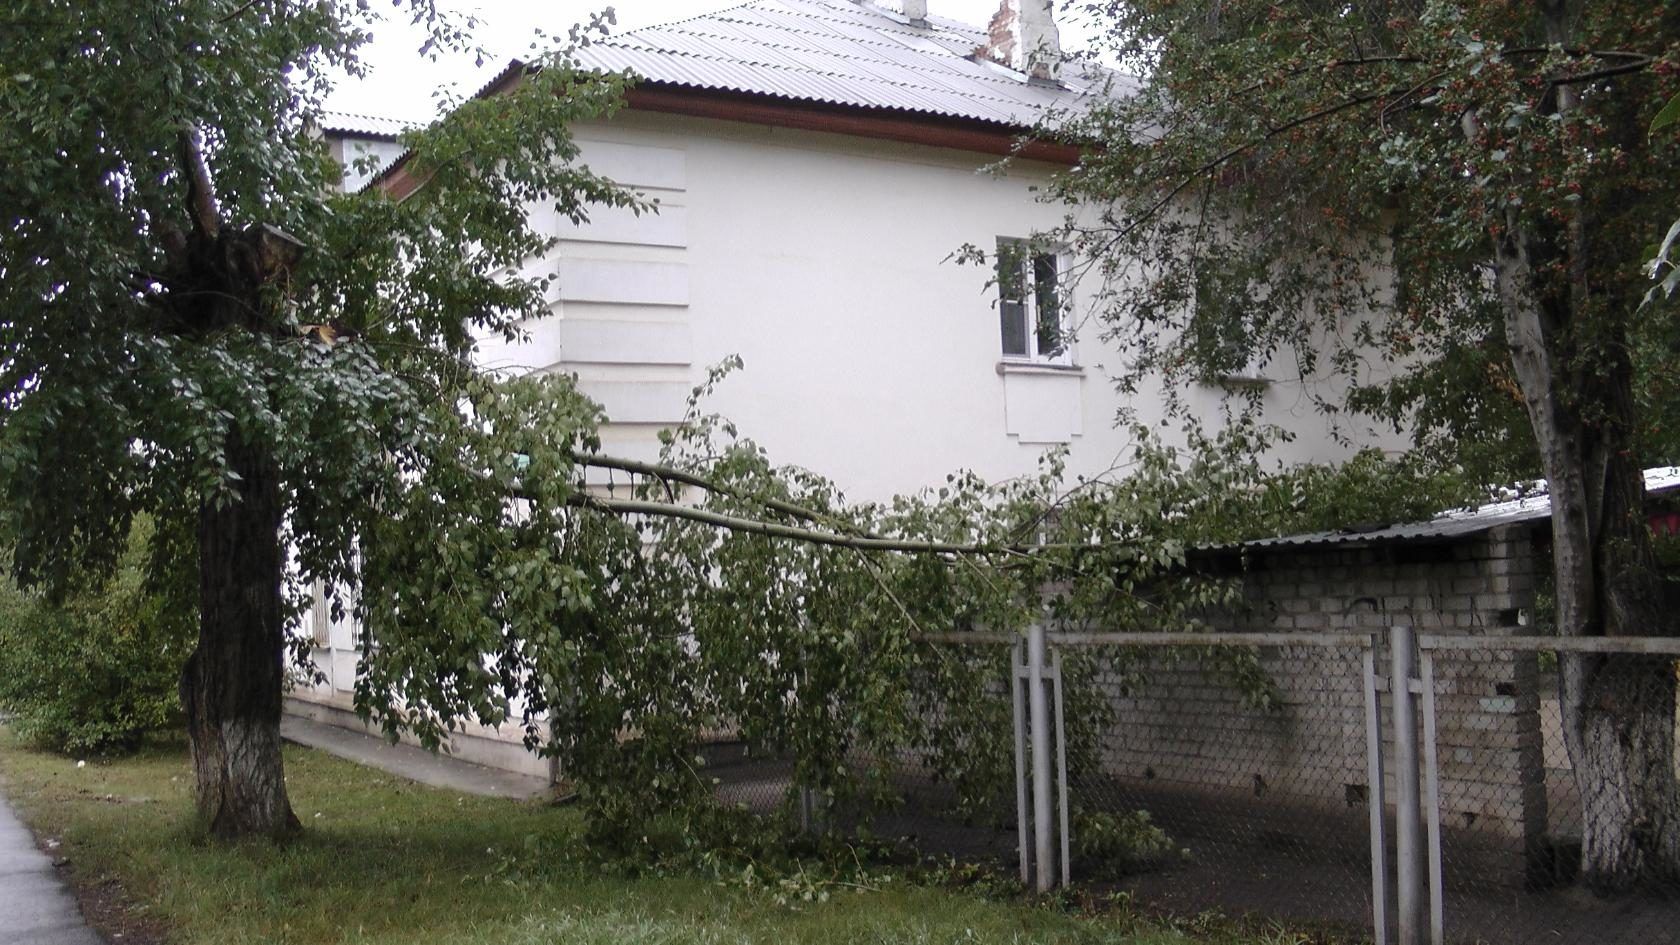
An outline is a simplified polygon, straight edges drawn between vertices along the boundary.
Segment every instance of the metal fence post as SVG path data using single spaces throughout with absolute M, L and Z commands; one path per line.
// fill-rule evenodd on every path
M 1388 945 L 1387 904 L 1388 889 L 1385 826 L 1384 773 L 1381 730 L 1381 699 L 1377 683 L 1376 663 L 1377 639 L 1374 634 L 1363 654 L 1363 667 L 1366 720 L 1368 794 L 1371 868 L 1373 941 L 1377 945 Z
M 1045 631 L 1043 623 L 1035 623 L 1028 630 L 1028 657 L 1029 715 L 1031 748 L 1034 866 L 1035 890 L 1045 893 L 1056 885 L 1055 857 L 1053 847 L 1052 757 L 1050 751 L 1050 717 L 1046 679 L 1047 665 Z
M 1396 768 L 1396 860 L 1397 938 L 1399 945 L 1421 945 L 1423 924 L 1422 827 L 1420 816 L 1420 787 L 1416 706 L 1412 686 L 1416 659 L 1414 634 L 1411 625 L 1397 624 L 1392 627 L 1390 635 L 1391 661 L 1390 689 Z
M 1425 822 L 1428 848 L 1428 886 L 1430 909 L 1430 945 L 1444 945 L 1444 888 L 1442 868 L 1442 844 L 1440 814 L 1439 752 L 1435 708 L 1434 655 L 1431 649 L 1420 646 L 1421 703 L 1423 727 L 1423 741 Z
M 1023 643 L 1018 641 L 1011 646 L 1009 684 L 1011 688 L 1015 758 L 1018 845 L 1020 880 L 1024 886 L 1031 882 L 1032 834 L 1028 808 L 1026 697 L 1025 688 L 1029 681 Z
M 1068 793 L 1069 789 L 1066 753 L 1062 666 L 1061 654 L 1059 650 L 1052 653 L 1051 670 L 1051 680 L 1054 696 L 1054 734 L 1056 749 L 1057 810 L 1059 817 L 1059 856 L 1060 884 L 1065 887 L 1071 884 L 1070 865 L 1070 834 Z

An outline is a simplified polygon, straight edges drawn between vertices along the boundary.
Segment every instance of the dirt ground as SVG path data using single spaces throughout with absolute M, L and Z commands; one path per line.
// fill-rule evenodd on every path
M 1128 892 L 1135 907 L 1149 913 L 1188 917 L 1215 910 L 1229 917 L 1262 917 L 1336 941 L 1371 941 L 1372 910 L 1367 807 L 1361 803 L 1330 809 L 1277 798 L 1262 799 L 1158 782 L 1109 786 L 1093 794 L 1114 810 L 1149 810 L 1154 822 L 1191 853 L 1187 858 L 1115 879 L 1093 879 L 1076 858 L 1071 865 L 1074 881 L 1100 894 Z M 1680 887 L 1604 900 L 1577 888 L 1529 889 L 1508 841 L 1450 829 L 1443 835 L 1443 925 L 1451 945 L 1680 945 Z M 870 822 L 876 835 L 907 838 L 925 853 L 1016 868 L 1015 828 L 965 825 L 941 815 L 944 794 L 936 787 L 907 780 L 907 805 Z M 719 791 L 724 800 L 767 811 L 779 802 L 787 785 L 786 768 L 769 762 L 731 765 L 713 773 L 724 779 Z

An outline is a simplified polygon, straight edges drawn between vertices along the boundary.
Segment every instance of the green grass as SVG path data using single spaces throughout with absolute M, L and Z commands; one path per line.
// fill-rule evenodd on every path
M 78 885 L 117 884 L 134 920 L 165 932 L 171 945 L 242 943 L 492 943 L 499 945 L 638 943 L 681 945 L 741 943 L 1106 943 L 1260 942 L 1221 935 L 1191 939 L 1120 915 L 1083 916 L 1049 905 L 988 899 L 970 891 L 912 886 L 899 878 L 876 889 L 836 891 L 826 902 L 780 906 L 766 893 L 693 875 L 628 877 L 600 865 L 581 847 L 579 815 L 569 809 L 460 795 L 417 785 L 309 750 L 287 747 L 288 789 L 307 834 L 287 847 L 209 842 L 194 832 L 191 814 L 191 772 L 181 745 L 152 746 L 135 758 L 77 768 L 74 761 L 28 749 L 0 730 L 0 782 L 14 805 L 38 833 L 57 839 Z

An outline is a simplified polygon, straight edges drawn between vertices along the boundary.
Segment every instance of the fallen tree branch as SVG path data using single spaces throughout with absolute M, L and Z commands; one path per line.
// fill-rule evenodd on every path
M 1014 548 L 973 543 L 956 543 L 846 535 L 719 513 L 692 506 L 663 502 L 615 499 L 577 493 L 567 499 L 570 505 L 617 515 L 651 515 L 691 520 L 732 531 L 793 539 L 813 544 L 878 551 L 963 555 L 987 555 L 1031 551 L 1026 548 Z
M 606 498 L 585 493 L 575 493 L 567 498 L 567 505 L 615 515 L 647 515 L 690 520 L 731 531 L 783 538 L 819 545 L 871 551 L 968 556 L 1031 556 L 1051 551 L 1095 550 L 1127 547 L 1123 545 L 1068 543 L 1034 545 L 948 542 L 839 534 L 720 513 L 692 506 L 663 502 Z
M 775 498 L 743 492 L 689 472 L 674 467 L 605 455 L 593 454 L 579 457 L 579 463 L 588 466 L 618 470 L 691 486 L 710 492 L 760 504 L 769 509 L 812 523 L 825 525 L 858 537 L 880 538 L 833 516 Z

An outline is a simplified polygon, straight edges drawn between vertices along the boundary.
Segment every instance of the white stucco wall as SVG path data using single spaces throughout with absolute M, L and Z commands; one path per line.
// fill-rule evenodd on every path
M 609 454 L 655 459 L 658 430 L 681 419 L 689 392 L 710 366 L 735 353 L 746 366 L 722 384 L 706 409 L 728 416 L 779 463 L 801 465 L 836 480 L 852 500 L 877 500 L 939 484 L 954 470 L 971 468 L 992 481 L 1033 473 L 1045 451 L 1067 443 L 1070 475 L 1099 475 L 1124 460 L 1131 439 L 1112 422 L 1123 404 L 1148 423 L 1162 417 L 1158 396 L 1124 400 L 1115 392 L 1087 292 L 1075 292 L 1074 369 L 1003 369 L 999 320 L 988 270 L 950 261 L 965 242 L 992 250 L 998 237 L 1024 237 L 1058 223 L 1063 208 L 1037 202 L 1032 191 L 1054 168 L 1022 162 L 1000 177 L 979 172 L 991 159 L 972 153 L 749 125 L 632 112 L 575 130 L 591 167 L 660 201 L 658 215 L 602 210 L 583 228 L 558 220 L 550 207 L 534 209 L 538 221 L 563 239 L 555 254 L 527 265 L 528 272 L 557 274 L 551 317 L 528 323 L 529 341 L 516 347 L 486 340 L 478 352 L 481 366 L 512 371 L 549 370 L 573 372 L 613 419 L 601 437 Z M 321 627 L 328 644 L 313 651 L 326 682 L 295 690 L 293 711 L 349 710 L 357 668 L 352 626 L 343 620 Z M 1297 433 L 1278 456 L 1295 460 L 1341 456 L 1300 382 L 1279 377 L 1264 392 L 1269 419 Z M 498 732 L 474 727 L 455 739 L 457 751 L 499 766 L 533 766 L 531 757 L 498 751 L 520 737 L 516 726 Z M 1211 423 L 1226 392 L 1212 386 L 1187 392 L 1189 400 Z M 1397 439 L 1354 430 L 1360 445 L 1399 446 Z
M 1087 291 L 1076 292 L 1075 370 L 1002 370 L 999 319 L 987 271 L 949 258 L 966 242 L 991 250 L 999 236 L 1023 236 L 1056 225 L 1064 210 L 1035 201 L 1033 190 L 1054 168 L 1020 161 L 1004 177 L 979 172 L 991 159 L 966 152 L 726 122 L 632 112 L 575 130 L 589 165 L 662 201 L 654 217 L 604 212 L 582 229 L 550 222 L 564 241 L 553 258 L 532 263 L 532 270 L 558 271 L 554 318 L 531 324 L 532 343 L 516 349 L 486 344 L 481 359 L 486 365 L 572 371 L 615 421 L 604 436 L 607 451 L 651 459 L 659 426 L 679 419 L 688 391 L 710 365 L 738 353 L 746 364 L 709 402 L 780 462 L 802 465 L 836 480 L 853 499 L 878 499 L 940 483 L 953 470 L 970 467 L 991 480 L 1032 473 L 1045 449 L 1068 443 L 1071 474 L 1098 475 L 1124 458 L 1130 437 L 1113 423 L 1122 404 L 1149 422 L 1163 415 L 1157 397 L 1121 400 L 1104 365 L 1118 357 L 1100 342 Z M 1279 378 L 1264 392 L 1270 419 L 1298 434 L 1279 454 L 1288 460 L 1341 456 L 1299 381 Z M 1197 410 L 1212 420 L 1226 391 L 1211 386 L 1188 393 Z M 1399 444 L 1355 427 L 1355 441 L 1387 446 Z

